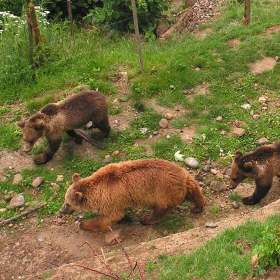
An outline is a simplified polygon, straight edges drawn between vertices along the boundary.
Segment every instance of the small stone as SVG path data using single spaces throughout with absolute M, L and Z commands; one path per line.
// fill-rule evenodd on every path
M 211 174 L 216 175 L 218 174 L 218 170 L 214 168 L 213 168 L 211 169 L 210 170 Z
M 106 163 L 110 163 L 113 162 L 114 158 L 112 156 L 106 157 L 101 161 L 106 164 Z
M 256 114 L 255 114 L 251 117 L 254 119 L 259 119 L 260 117 L 260 115 Z
M 189 157 L 185 159 L 184 162 L 187 167 L 194 168 L 194 169 L 198 168 L 199 164 L 198 160 L 192 157 Z
M 59 182 L 63 180 L 64 178 L 64 176 L 62 175 L 58 175 L 56 179 L 57 182 Z
M 233 201 L 232 204 L 232 206 L 234 209 L 238 209 L 239 207 L 239 203 L 237 201 Z
M 22 194 L 16 194 L 11 200 L 9 204 L 8 208 L 11 209 L 23 206 L 25 202 L 24 197 Z
M 166 113 L 165 117 L 167 120 L 171 120 L 173 117 L 174 116 L 170 113 Z
M 38 242 L 44 242 L 45 240 L 45 238 L 43 237 L 39 237 L 38 240 Z
M 14 227 L 12 226 L 14 225 L 10 223 L 8 226 L 10 228 Z
M 233 134 L 234 134 L 240 137 L 245 134 L 245 130 L 241 128 L 235 127 L 233 130 Z
M 262 145 L 268 144 L 268 139 L 264 137 L 262 138 L 260 138 L 257 142 L 257 144 L 261 146 Z
M 16 173 L 13 179 L 13 184 L 19 184 L 19 182 L 23 179 L 21 175 L 22 174 L 17 173 L 17 175 Z
M 112 156 L 116 156 L 119 155 L 120 152 L 117 150 L 113 152 L 112 155 Z
M 108 154 L 106 155 L 105 155 L 104 159 L 107 159 L 111 157 L 112 156 Z
M 216 192 L 222 192 L 226 190 L 226 187 L 223 182 L 219 181 L 212 181 L 210 184 L 210 190 Z
M 222 116 L 219 116 L 215 119 L 218 121 L 222 121 Z
M 280 61 L 279 56 L 275 56 L 275 58 L 274 58 L 276 62 L 279 62 Z
M 217 226 L 217 224 L 213 222 L 206 222 L 205 225 L 207 228 L 216 228 Z
M 154 136 L 158 135 L 158 131 L 153 131 L 152 133 Z
M 0 208 L 0 213 L 4 213 L 6 210 L 6 208 Z
M 168 120 L 164 118 L 165 119 L 161 119 L 159 122 L 159 126 L 164 129 L 165 128 L 169 127 L 168 126 Z
M 263 103 L 267 102 L 267 98 L 262 96 L 262 97 L 259 98 L 258 101 L 263 104 Z
M 33 180 L 32 185 L 32 187 L 37 188 L 38 187 L 43 183 L 44 179 L 43 177 L 37 177 L 37 178 Z
M 93 124 L 92 121 L 91 121 L 87 123 L 86 126 L 87 129 L 91 128 Z
M 54 190 L 59 191 L 60 187 L 57 183 L 51 183 L 51 187 L 52 186 Z
M 4 195 L 3 197 L 6 202 L 9 202 L 11 199 L 12 198 L 11 195 Z
M 204 165 L 202 168 L 203 171 L 208 173 L 209 171 L 210 173 L 211 167 L 210 165 L 209 165 Z
M 106 233 L 105 236 L 105 244 L 108 245 L 112 245 L 116 243 L 117 242 L 115 238 L 116 237 L 120 242 L 124 240 L 124 236 L 122 232 L 122 229 L 117 229 L 113 231 L 114 235 L 110 232 Z

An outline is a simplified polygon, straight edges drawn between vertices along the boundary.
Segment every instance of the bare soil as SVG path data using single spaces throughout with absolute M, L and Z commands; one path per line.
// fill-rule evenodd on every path
M 9 226 L 0 228 L 0 279 L 92 279 L 100 279 L 98 274 L 77 266 L 78 264 L 107 273 L 106 269 L 95 255 L 92 248 L 118 273 L 128 273 L 129 269 L 126 258 L 119 244 L 105 245 L 104 239 L 105 233 L 90 233 L 79 229 L 78 223 L 73 216 L 65 216 L 61 219 L 54 216 L 40 220 L 35 212 L 19 223 Z M 181 228 L 179 233 L 174 234 L 162 229 L 161 224 L 154 226 L 142 226 L 137 219 L 130 223 L 121 222 L 115 226 L 114 230 L 121 229 L 124 237 L 122 245 L 133 264 L 137 261 L 143 270 L 148 261 L 156 261 L 156 257 L 161 253 L 169 256 L 192 252 L 226 229 L 238 226 L 249 220 L 263 221 L 266 217 L 280 212 L 280 184 L 279 179 L 275 178 L 272 188 L 268 195 L 257 206 L 245 206 L 241 204 L 238 209 L 234 209 L 228 197 L 233 192 L 245 196 L 250 195 L 254 189 L 254 183 L 242 183 L 233 191 L 228 189 L 223 192 L 217 193 L 209 191 L 206 184 L 204 191 L 208 193 L 207 200 L 204 211 L 200 214 L 192 214 L 188 211 L 184 212 L 185 226 Z M 0 164 L 0 182 L 6 178 L 6 168 L 18 172 L 26 168 L 33 168 L 33 162 L 31 157 L 19 151 L 15 152 L 1 151 Z M 112 106 L 119 107 L 123 110 L 121 114 L 109 117 L 113 129 L 124 129 L 130 120 L 135 117 L 135 113 L 128 102 L 120 102 L 116 99 L 111 101 Z M 138 141 L 134 145 L 146 145 L 148 154 L 152 155 L 150 143 L 167 134 L 178 133 L 185 142 L 191 142 L 195 132 L 195 127 L 179 131 L 169 128 L 161 130 L 158 135 L 149 137 L 145 140 Z M 171 113 L 175 119 L 184 116 L 184 109 L 179 106 L 172 109 L 164 108 L 157 105 L 155 100 L 147 100 L 147 104 L 163 114 Z M 265 58 L 254 65 L 250 65 L 252 72 L 259 75 L 265 70 L 273 68 L 275 64 L 274 58 Z M 98 157 L 95 150 L 88 142 L 81 145 L 73 145 L 74 152 L 89 157 Z M 118 82 L 121 95 L 125 95 L 128 89 L 129 82 L 124 76 L 123 71 Z M 59 160 L 63 156 L 63 149 L 60 149 L 51 162 L 47 164 L 45 168 L 56 169 L 59 165 Z M 255 279 L 278 280 L 280 273 L 279 268 L 274 268 L 264 277 L 259 277 Z M 213 222 L 217 223 L 217 228 L 207 228 L 204 222 Z M 195 90 L 207 92 L 207 85 L 202 85 Z M 276 33 L 280 28 L 277 26 L 267 31 L 267 37 L 273 29 Z M 144 279 L 153 279 L 150 275 L 143 271 Z M 215 214 L 212 209 L 217 205 L 220 209 L 219 213 Z M 197 170 L 190 170 L 194 177 L 200 175 Z M 233 41 L 234 47 L 238 47 L 238 41 Z M 178 211 L 174 210 L 174 215 L 179 215 Z M 89 242 L 91 247 L 84 243 Z M 188 230 L 189 226 L 194 228 Z M 221 173 L 227 170 L 220 170 Z M 216 175 L 212 175 L 214 180 Z

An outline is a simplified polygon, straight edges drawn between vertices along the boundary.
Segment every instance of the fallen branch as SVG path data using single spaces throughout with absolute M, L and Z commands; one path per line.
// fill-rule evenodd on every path
M 38 210 L 39 209 L 45 207 L 47 203 L 46 202 L 42 204 L 33 208 L 23 212 L 18 215 L 17 215 L 13 217 L 0 222 L 0 226 L 4 225 L 19 218 L 27 215 Z
M 88 142 L 93 145 L 99 148 L 100 149 L 105 149 L 105 147 L 96 141 L 92 139 L 88 133 L 81 129 L 74 129 L 74 132 L 78 135 L 80 136 Z

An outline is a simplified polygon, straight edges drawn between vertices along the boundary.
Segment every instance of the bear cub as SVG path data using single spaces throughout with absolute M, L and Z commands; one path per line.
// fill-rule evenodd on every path
M 94 91 L 85 91 L 73 95 L 69 97 L 57 104 L 51 103 L 44 106 L 41 111 L 33 115 L 26 121 L 21 121 L 16 124 L 23 129 L 23 137 L 24 143 L 23 150 L 27 152 L 31 151 L 36 141 L 41 137 L 46 136 L 48 143 L 48 145 L 44 152 L 33 159 L 36 164 L 44 164 L 51 160 L 53 156 L 57 151 L 62 141 L 63 131 L 75 138 L 75 143 L 80 144 L 83 138 L 73 130 L 83 126 L 92 121 L 94 127 L 98 128 L 102 137 L 107 137 L 110 131 L 110 128 L 108 116 L 108 105 L 106 99 L 101 93 Z
M 247 205 L 253 205 L 257 203 L 266 196 L 270 189 L 273 181 L 273 176 L 280 176 L 280 141 L 273 144 L 262 146 L 251 152 L 250 152 L 244 156 L 240 151 L 236 152 L 235 158 L 231 168 L 230 183 L 230 188 L 232 189 L 236 188 L 238 184 L 246 178 L 250 179 L 255 180 L 256 187 L 254 192 L 251 196 L 243 198 L 242 202 Z
M 72 179 L 73 183 L 68 189 L 65 196 L 65 202 L 61 208 L 59 213 L 66 214 L 70 214 L 74 211 L 99 211 L 99 216 L 93 219 L 87 220 L 81 222 L 81 228 L 85 230 L 96 232 L 107 230 L 108 226 L 112 226 L 123 218 L 128 207 L 136 207 L 151 208 L 153 212 L 141 219 L 142 224 L 154 224 L 162 220 L 164 216 L 171 212 L 173 208 L 186 199 L 195 204 L 190 212 L 197 213 L 202 212 L 205 202 L 204 197 L 198 182 L 184 169 L 171 162 L 160 159 L 146 159 L 110 164 L 101 168 L 95 173 L 89 177 L 82 179 L 79 174 L 73 174 Z

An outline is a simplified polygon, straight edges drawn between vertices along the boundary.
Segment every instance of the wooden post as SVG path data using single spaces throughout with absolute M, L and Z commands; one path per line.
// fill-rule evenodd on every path
M 250 0 L 245 0 L 245 8 L 243 21 L 243 25 L 248 25 L 250 22 Z
M 71 1 L 69 0 L 67 0 L 67 6 L 68 14 L 70 25 L 70 32 L 73 43 L 74 41 L 74 34 L 73 21 L 72 14 L 71 5 Z
M 133 16 L 134 22 L 135 34 L 137 45 L 139 59 L 140 63 L 141 72 L 143 75 L 144 69 L 142 57 L 141 47 L 140 43 L 140 39 L 138 23 L 137 15 L 136 4 L 135 0 L 132 0 L 132 4 Z

